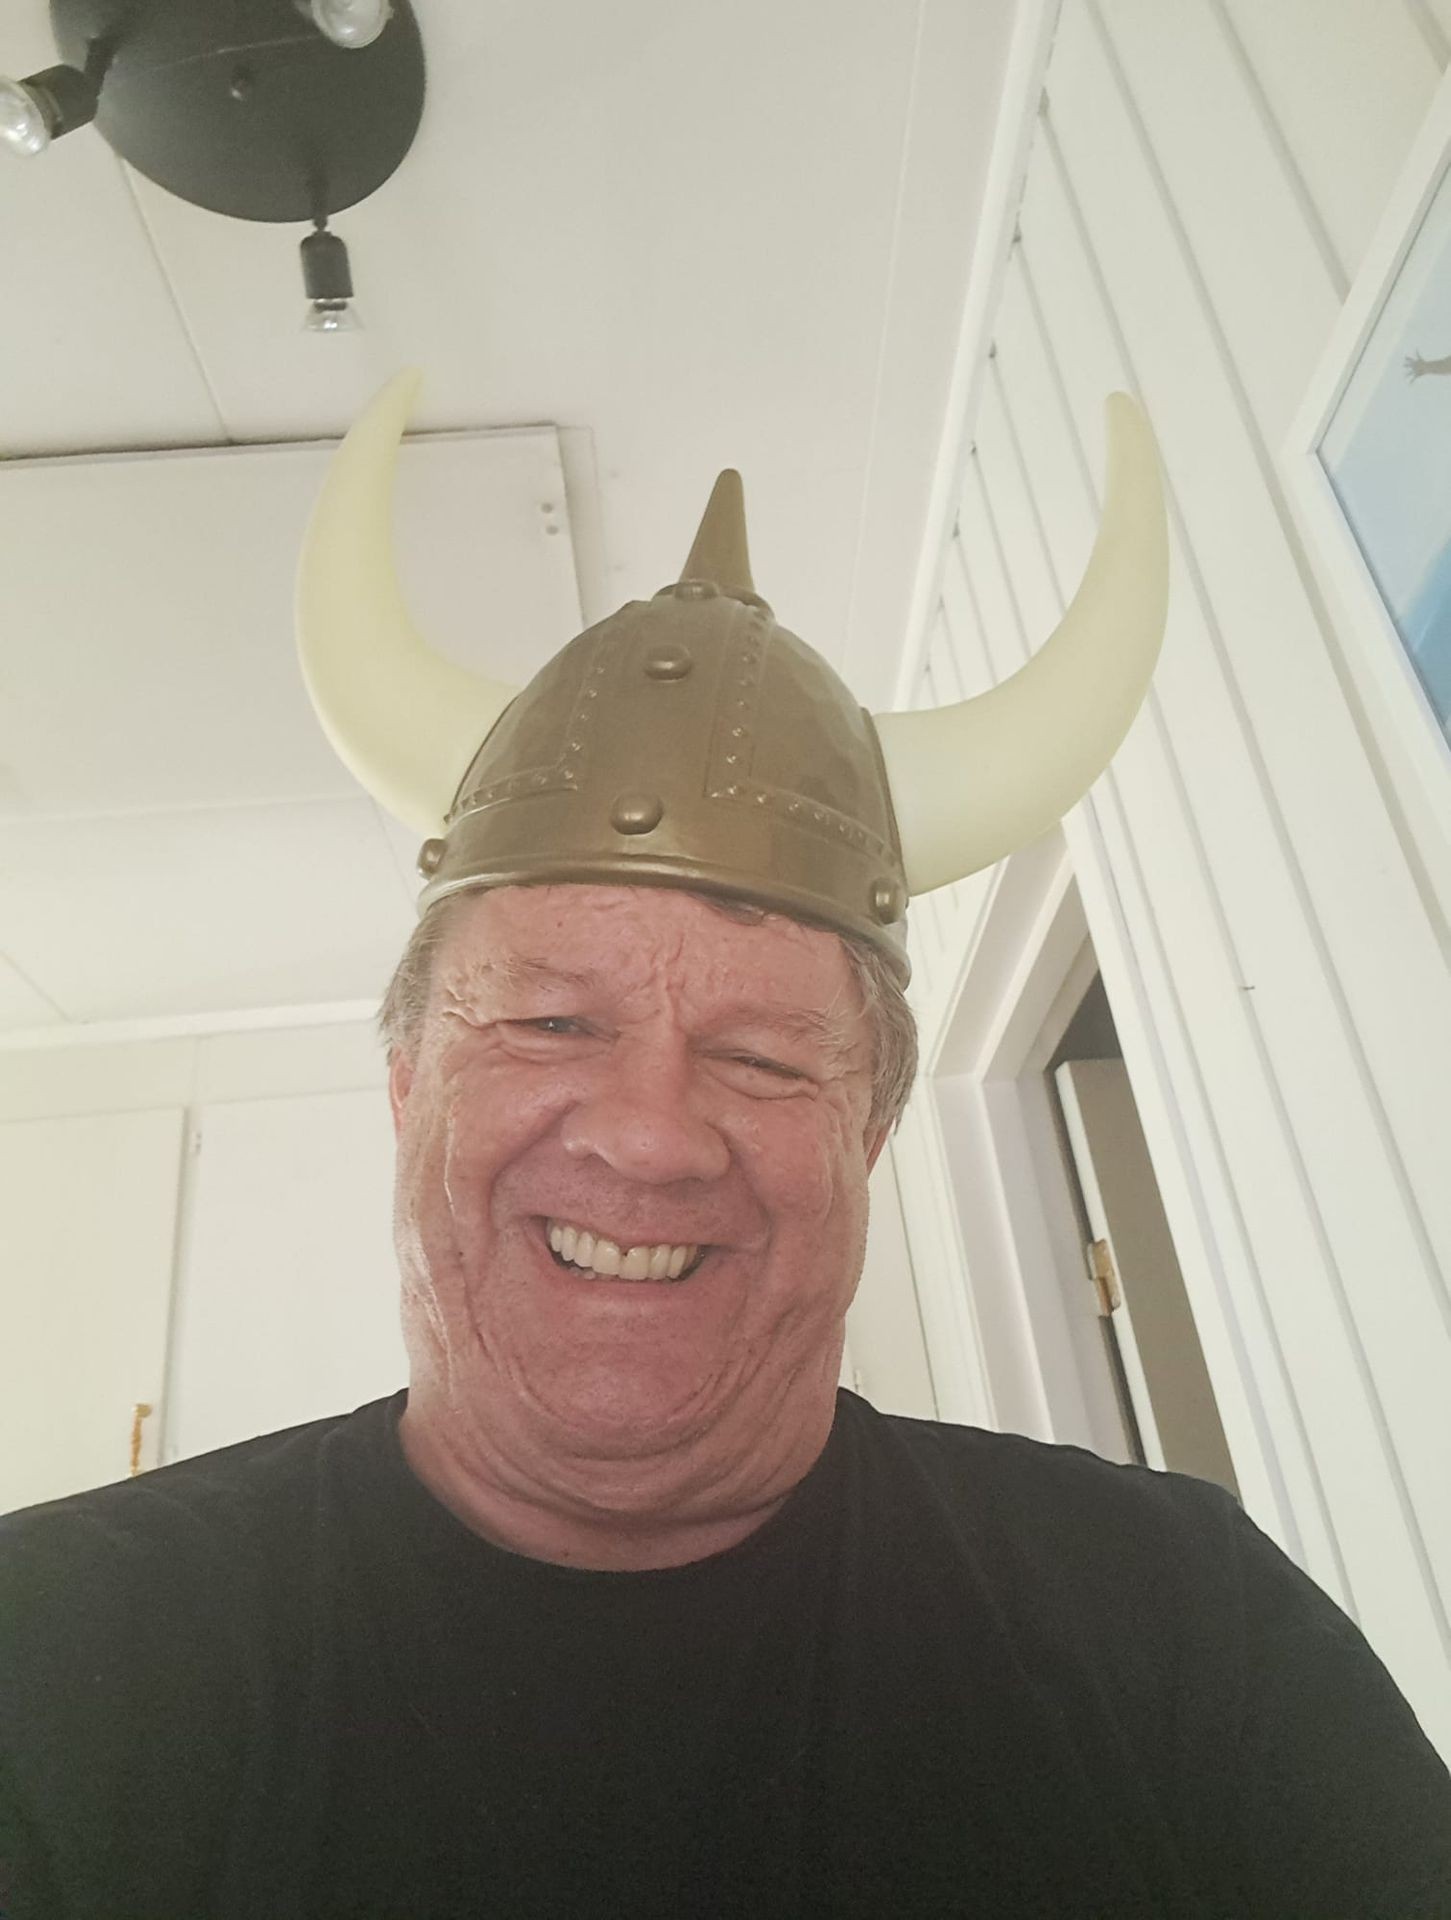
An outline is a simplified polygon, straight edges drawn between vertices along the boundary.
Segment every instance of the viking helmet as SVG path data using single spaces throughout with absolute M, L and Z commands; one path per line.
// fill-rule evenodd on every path
M 521 691 L 471 673 L 439 657 L 411 628 L 391 563 L 391 474 L 418 376 L 405 373 L 383 389 L 338 449 L 311 520 L 298 577 L 297 629 L 303 674 L 326 734 L 345 763 L 383 806 L 425 835 L 419 908 L 463 888 L 565 882 L 683 886 L 747 902 L 865 939 L 887 954 L 905 983 L 907 898 L 966 877 L 1039 837 L 1079 800 L 1115 753 L 1146 693 L 1166 622 L 1167 544 L 1157 457 L 1145 418 L 1126 394 L 1108 399 L 1109 473 L 1102 524 L 1083 582 L 1055 633 L 1014 677 L 977 698 L 938 709 L 869 716 L 822 657 L 778 624 L 751 582 L 740 477 L 729 470 L 718 479 L 680 580 L 573 638 Z

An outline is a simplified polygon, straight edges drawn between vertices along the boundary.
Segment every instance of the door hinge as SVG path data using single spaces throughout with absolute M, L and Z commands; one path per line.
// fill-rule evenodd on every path
M 1109 1244 L 1106 1240 L 1098 1239 L 1090 1243 L 1088 1249 L 1090 1275 L 1097 1291 L 1100 1317 L 1107 1318 L 1123 1303 L 1123 1299 Z

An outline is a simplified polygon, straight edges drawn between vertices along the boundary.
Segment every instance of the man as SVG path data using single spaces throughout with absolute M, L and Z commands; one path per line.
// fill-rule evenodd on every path
M 305 672 L 331 734 L 354 767 L 427 832 L 425 913 L 384 1005 L 398 1143 L 397 1231 L 411 1384 L 388 1400 L 13 1516 L 0 1525 L 7 1914 L 176 1920 L 541 1915 L 1426 1916 L 1451 1913 L 1451 1779 L 1358 1630 L 1213 1486 L 1011 1436 L 884 1416 L 835 1385 L 865 1238 L 868 1175 L 913 1079 L 902 932 L 906 896 L 1002 854 L 1091 779 L 1133 716 L 1162 630 L 1162 518 L 1143 430 L 1123 408 L 1106 524 L 1085 591 L 1029 678 L 913 733 L 867 717 L 753 592 L 733 482 L 719 488 L 681 583 L 574 641 L 519 695 L 453 677 L 403 629 L 378 524 L 406 397 L 392 391 L 349 438 L 312 529 L 299 598 Z M 965 823 L 915 776 L 968 747 L 979 791 Z M 399 738 L 421 711 L 433 745 Z

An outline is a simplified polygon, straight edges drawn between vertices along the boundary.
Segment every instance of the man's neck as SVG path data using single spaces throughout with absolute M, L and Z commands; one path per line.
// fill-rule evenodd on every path
M 578 1491 L 578 1470 L 567 1495 L 544 1484 L 525 1483 L 501 1460 L 490 1460 L 486 1446 L 458 1447 L 447 1428 L 415 1411 L 411 1394 L 398 1428 L 407 1466 L 429 1493 L 475 1534 L 511 1552 L 554 1564 L 601 1571 L 639 1571 L 679 1566 L 724 1552 L 752 1535 L 774 1515 L 819 1458 L 831 1430 L 835 1399 L 822 1419 L 800 1431 L 796 1442 L 762 1470 L 753 1462 L 750 1487 L 735 1492 L 723 1486 L 713 1498 L 689 1486 L 688 1475 L 673 1476 L 688 1490 L 680 1491 L 647 1462 L 641 1471 L 660 1497 L 624 1512 L 608 1497 L 593 1509 Z M 610 1482 L 619 1486 L 619 1462 L 607 1463 Z

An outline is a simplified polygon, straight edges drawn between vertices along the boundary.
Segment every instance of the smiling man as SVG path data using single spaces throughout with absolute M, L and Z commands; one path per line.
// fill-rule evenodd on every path
M 1106 522 L 1083 586 L 1058 632 L 1014 681 L 956 709 L 872 718 L 753 590 L 737 480 L 723 475 L 681 580 L 575 639 L 521 691 L 479 681 L 429 654 L 407 627 L 387 557 L 387 480 L 409 396 L 389 388 L 341 449 L 310 532 L 298 597 L 303 668 L 328 734 L 365 783 L 425 835 L 420 922 L 383 1005 L 398 1146 L 396 1224 L 410 1384 L 385 1400 L 0 1520 L 0 1907 L 6 1920 L 452 1920 L 468 1916 L 951 1916 L 1187 1919 L 1451 1915 L 1451 1778 L 1364 1637 L 1218 1487 L 1004 1434 L 883 1415 L 836 1383 L 865 1244 L 869 1176 L 913 1082 L 915 1039 L 904 996 L 907 898 L 991 863 L 1050 826 L 1102 770 L 1142 699 L 1164 626 L 1165 538 L 1152 442 L 1128 401 L 1115 402 Z
M 872 1039 L 841 939 L 776 916 L 741 917 L 683 892 L 583 885 L 504 890 L 458 901 L 436 958 L 426 1012 L 393 1060 L 392 1090 L 400 1137 L 398 1218 L 412 1374 L 401 1442 L 415 1473 L 465 1524 L 541 1559 L 599 1569 L 675 1566 L 730 1548 L 772 1515 L 821 1454 L 833 1424 L 846 1316 L 865 1254 L 867 1174 L 887 1136 L 872 1088 Z

